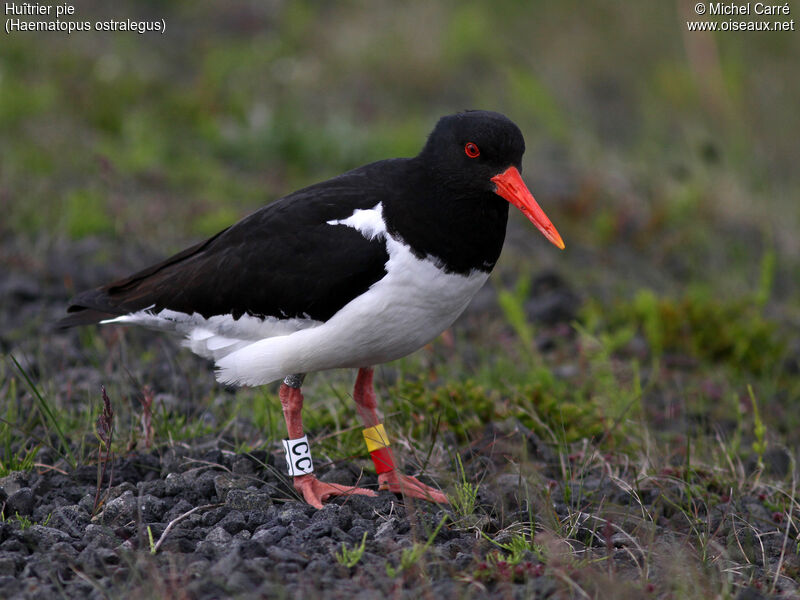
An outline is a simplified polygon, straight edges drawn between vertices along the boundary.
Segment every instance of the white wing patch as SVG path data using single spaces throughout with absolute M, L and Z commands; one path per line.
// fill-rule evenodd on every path
M 371 240 L 386 235 L 386 227 L 382 215 L 382 204 L 379 203 L 371 209 L 356 209 L 351 216 L 345 219 L 326 221 L 330 225 L 343 225 L 354 228 L 362 234 L 366 239 Z

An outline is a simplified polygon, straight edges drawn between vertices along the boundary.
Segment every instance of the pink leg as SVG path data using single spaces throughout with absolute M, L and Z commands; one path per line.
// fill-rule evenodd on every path
M 335 496 L 351 494 L 357 494 L 369 496 L 377 496 L 375 492 L 362 488 L 325 483 L 320 481 L 312 473 L 293 477 L 295 489 L 301 492 L 306 502 L 321 510 L 323 501 Z M 303 396 L 299 387 L 291 387 L 284 382 L 279 389 L 279 396 L 282 406 L 288 433 L 290 439 L 297 439 L 303 437 L 302 414 Z
M 400 473 L 396 469 L 378 475 L 380 489 L 402 494 L 406 496 L 423 499 L 440 503 L 449 503 L 445 494 L 421 482 L 417 478 Z M 377 413 L 377 404 L 373 384 L 373 368 L 361 368 L 358 372 L 354 390 L 354 398 L 359 415 L 365 428 L 376 426 L 381 422 Z M 390 448 L 386 448 L 392 457 L 392 463 L 396 465 Z

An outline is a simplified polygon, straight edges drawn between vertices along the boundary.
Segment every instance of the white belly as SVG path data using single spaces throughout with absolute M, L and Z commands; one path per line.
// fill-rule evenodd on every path
M 477 271 L 468 276 L 446 274 L 431 261 L 416 259 L 405 246 L 394 240 L 389 241 L 390 260 L 386 264 L 387 275 L 365 293 L 348 304 L 323 325 L 298 332 L 289 336 L 298 349 L 296 360 L 301 372 L 341 367 L 357 367 L 386 362 L 408 355 L 425 345 L 450 326 L 463 311 L 488 277 L 488 273 Z

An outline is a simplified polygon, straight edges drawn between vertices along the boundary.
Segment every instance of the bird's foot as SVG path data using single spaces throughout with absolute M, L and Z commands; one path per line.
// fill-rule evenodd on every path
M 388 490 L 394 493 L 399 493 L 411 497 L 444 504 L 448 504 L 449 502 L 445 494 L 421 482 L 415 477 L 398 473 L 396 469 L 379 475 L 379 488 L 382 490 Z
M 295 476 L 293 482 L 295 489 L 301 493 L 307 503 L 318 509 L 323 507 L 322 502 L 332 497 L 354 494 L 369 496 L 373 497 L 378 495 L 373 491 L 362 488 L 327 483 L 319 480 L 312 474 Z

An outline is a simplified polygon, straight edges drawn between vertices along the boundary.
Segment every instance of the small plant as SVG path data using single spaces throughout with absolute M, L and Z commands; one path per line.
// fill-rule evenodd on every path
M 769 249 L 764 252 L 761 259 L 759 284 L 755 292 L 753 299 L 757 307 L 762 310 L 770 299 L 775 277 L 777 261 L 776 253 L 773 249 Z
M 529 561 L 513 565 L 507 561 L 503 560 L 499 552 L 495 552 L 487 557 L 487 560 L 478 564 L 474 575 L 477 580 L 486 582 L 493 581 L 507 581 L 522 582 L 529 578 L 538 578 L 545 574 L 545 565 L 540 563 L 535 564 Z
M 441 528 L 449 516 L 445 515 L 431 534 L 424 545 L 415 542 L 411 548 L 405 548 L 402 552 L 399 566 L 395 568 L 391 564 L 386 563 L 386 572 L 388 576 L 394 578 L 403 572 L 412 568 L 422 557 L 427 550 L 432 544 Z
M 152 407 L 154 399 L 154 394 L 149 386 L 143 386 L 142 393 L 139 397 L 139 400 L 142 410 L 140 421 L 146 449 L 151 449 L 154 434 L 154 429 L 152 423 Z
M 5 412 L 5 417 L 0 419 L 0 477 L 4 477 L 14 471 L 22 471 L 32 469 L 41 444 L 31 447 L 27 442 L 20 445 L 21 439 L 13 432 L 21 430 L 15 423 L 19 421 L 15 402 L 8 402 Z M 8 389 L 4 395 L 10 398 L 17 398 L 17 382 L 16 378 L 9 378 Z M 7 390 L 0 390 L 1 395 Z
M 157 547 L 153 535 L 152 530 L 150 525 L 147 526 L 148 539 L 149 543 L 150 553 L 154 555 L 157 551 Z
M 33 523 L 29 517 L 21 515 L 16 511 L 15 516 L 20 525 L 20 528 L 23 530 L 30 528 L 33 524 Z
M 59 422 L 50 406 L 42 394 L 33 382 L 28 374 L 20 364 L 14 355 L 9 355 L 17 370 L 25 381 L 37 402 L 42 418 L 42 425 L 46 426 L 51 425 L 55 431 L 61 446 L 63 453 L 59 450 L 53 447 L 68 463 L 74 469 L 77 465 L 77 461 L 73 455 Z
M 95 429 L 96 435 L 99 441 L 98 450 L 98 474 L 96 492 L 93 509 L 93 513 L 96 513 L 101 504 L 100 493 L 108 464 L 109 464 L 111 456 L 111 446 L 113 438 L 114 423 L 113 422 L 114 413 L 104 386 L 101 389 L 103 404 L 103 408 L 101 413 L 96 422 Z M 111 486 L 113 478 L 113 470 L 108 481 L 109 490 Z
M 502 289 L 498 291 L 498 301 L 506 319 L 513 329 L 527 351 L 532 352 L 534 348 L 534 332 L 528 320 L 525 310 L 525 302 L 528 298 L 530 294 L 531 284 L 531 278 L 528 276 L 521 276 L 518 280 L 513 291 Z
M 633 311 L 637 319 L 640 323 L 644 334 L 650 346 L 651 352 L 656 359 L 664 353 L 665 326 L 663 320 L 661 303 L 654 292 L 648 289 L 643 289 L 638 291 L 633 302 Z
M 462 517 L 466 517 L 474 512 L 479 486 L 467 480 L 467 478 L 460 455 L 456 455 L 457 463 L 457 470 L 459 475 L 460 481 L 456 483 L 455 493 L 447 498 L 456 514 Z
M 360 544 L 349 550 L 343 541 L 341 552 L 336 552 L 335 556 L 339 564 L 349 568 L 356 566 L 361 559 L 365 550 L 365 544 L 367 536 L 367 532 L 365 530 Z
M 404 571 L 406 571 L 413 567 L 419 560 L 427 549 L 428 545 L 427 544 L 423 545 L 415 542 L 411 548 L 405 548 L 401 555 L 400 565 L 396 568 L 387 563 L 386 566 L 386 572 L 388 576 L 394 578 Z
M 0 423 L 0 435 L 2 438 L 2 445 L 3 455 L 0 459 L 0 477 L 4 477 L 14 471 L 26 471 L 32 469 L 35 463 L 35 459 L 41 447 L 41 444 L 27 450 L 21 449 L 16 453 L 13 452 L 11 446 L 11 436 L 5 434 L 11 430 L 11 424 L 3 420 Z
M 763 471 L 764 468 L 763 457 L 766 451 L 767 444 L 766 441 L 766 426 L 761 418 L 756 398 L 751 385 L 747 384 L 748 392 L 753 407 L 754 427 L 754 432 L 755 440 L 752 445 L 753 450 L 756 454 L 758 458 L 758 468 Z
M 20 513 L 16 511 L 14 516 L 19 524 L 21 529 L 23 530 L 27 529 L 36 523 L 27 516 L 18 514 Z M 50 521 L 52 517 L 52 513 L 49 513 L 45 520 L 40 524 L 43 526 L 47 526 Z M 0 522 L 7 522 L 6 518 L 2 511 L 0 511 Z
M 533 534 L 527 535 L 523 532 L 511 537 L 510 541 L 503 543 L 497 542 L 482 532 L 483 537 L 499 548 L 507 553 L 501 559 L 513 567 L 521 563 L 527 552 L 533 552 L 540 559 L 544 559 L 542 547 L 534 543 Z

